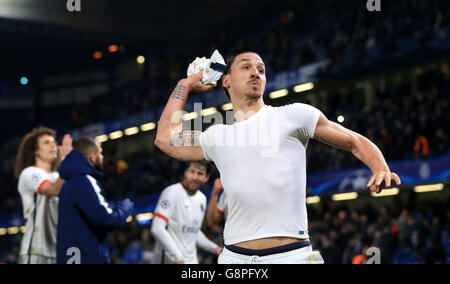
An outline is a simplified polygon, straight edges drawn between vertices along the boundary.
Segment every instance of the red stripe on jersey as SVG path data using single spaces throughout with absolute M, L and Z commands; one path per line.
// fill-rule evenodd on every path
M 224 216 L 225 215 L 224 211 L 223 211 L 219 209 L 217 209 L 219 213 L 220 214 Z
M 49 180 L 45 180 L 43 181 L 42 181 L 37 190 L 37 193 L 40 194 L 41 192 L 41 190 L 43 186 L 45 183 L 51 181 Z
M 169 219 L 163 215 L 159 213 L 154 212 L 156 213 L 152 214 L 156 217 L 159 217 L 166 221 L 168 224 L 169 220 Z

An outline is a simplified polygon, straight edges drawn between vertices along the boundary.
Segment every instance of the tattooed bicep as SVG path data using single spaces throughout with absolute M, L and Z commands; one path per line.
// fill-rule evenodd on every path
M 170 145 L 175 147 L 180 146 L 200 146 L 199 139 L 199 137 L 201 133 L 201 131 L 181 131 L 183 132 L 173 134 L 171 138 L 171 140 Z

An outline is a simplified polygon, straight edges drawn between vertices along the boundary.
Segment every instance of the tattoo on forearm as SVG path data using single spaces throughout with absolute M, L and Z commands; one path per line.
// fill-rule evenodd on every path
M 318 141 L 326 144 L 333 147 L 346 151 L 351 151 L 351 149 L 349 147 L 347 148 L 336 144 L 325 139 L 319 135 L 318 134 L 314 134 L 314 139 Z
M 201 133 L 201 131 L 182 131 L 184 132 L 172 134 L 170 145 L 175 147 L 180 146 L 200 146 L 199 141 L 199 137 Z
M 182 85 L 178 85 L 180 86 L 176 86 L 176 87 L 173 91 L 170 97 L 170 98 L 174 99 L 178 99 L 183 101 L 185 96 L 185 92 L 186 86 Z

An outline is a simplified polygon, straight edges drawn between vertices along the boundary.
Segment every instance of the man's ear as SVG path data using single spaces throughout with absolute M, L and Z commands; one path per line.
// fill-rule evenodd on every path
M 228 89 L 229 87 L 229 75 L 227 74 L 228 75 L 223 75 L 222 78 L 222 85 L 223 87 Z
M 90 164 L 94 164 L 95 160 L 95 154 L 93 151 L 89 153 L 87 159 L 88 157 L 88 161 Z

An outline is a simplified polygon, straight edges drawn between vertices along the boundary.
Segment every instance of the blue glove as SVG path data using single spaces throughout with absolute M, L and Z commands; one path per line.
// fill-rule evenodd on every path
M 122 202 L 118 207 L 117 205 L 117 209 L 120 213 L 121 219 L 121 223 L 125 223 L 125 222 L 129 215 L 130 216 L 134 208 L 134 202 L 133 202 L 128 199 L 127 199 L 123 201 Z
M 128 199 L 127 199 L 122 202 L 121 206 L 126 213 L 128 213 L 128 215 L 127 216 L 131 214 L 134 208 L 134 202 L 133 202 Z

